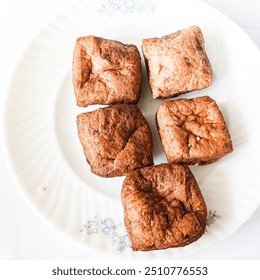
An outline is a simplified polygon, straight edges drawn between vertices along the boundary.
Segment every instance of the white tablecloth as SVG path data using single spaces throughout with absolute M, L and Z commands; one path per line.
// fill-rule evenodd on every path
M 18 193 L 14 184 L 8 172 L 3 154 L 2 147 L 0 150 L 0 259 L 98 259 L 106 257 L 96 252 L 92 252 L 75 244 L 63 239 L 56 233 L 49 229 L 28 207 Z M 0 98 L 2 107 L 4 94 L 8 85 L 8 81 L 17 60 L 28 42 L 38 30 L 70 2 L 69 0 L 20 0 L 6 1 L 0 0 Z M 186 259 L 260 259 L 260 244 L 259 240 L 260 232 L 260 207 L 247 222 L 235 233 L 211 248 L 192 256 Z M 253 40 L 260 48 L 260 0 L 203 0 L 207 3 L 223 12 L 238 24 Z

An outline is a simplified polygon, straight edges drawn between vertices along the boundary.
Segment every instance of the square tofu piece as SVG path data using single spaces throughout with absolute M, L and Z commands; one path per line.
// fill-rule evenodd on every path
M 173 97 L 188 92 L 205 88 L 212 84 L 212 69 L 204 48 L 204 41 L 202 33 L 199 27 L 195 26 L 190 27 L 190 28 L 173 33 L 160 38 L 151 38 L 142 40 L 142 48 L 146 64 L 150 87 L 154 98 L 161 98 L 163 99 Z
M 162 249 L 173 247 L 183 247 L 195 241 L 201 237 L 205 230 L 206 225 L 207 209 L 204 199 L 195 178 L 191 172 L 188 166 L 176 164 L 162 164 L 143 168 L 129 173 L 124 180 L 121 195 L 124 212 L 124 222 L 131 241 L 133 251 L 144 251 Z
M 156 115 L 157 125 L 159 133 L 165 153 L 169 162 L 182 163 L 186 164 L 201 165 L 208 164 L 213 162 L 233 151 L 231 139 L 222 114 L 214 100 L 207 96 L 190 99 L 183 99 L 167 101 L 161 104 L 158 109 Z
M 116 41 L 93 36 L 87 36 L 78 38 L 74 49 L 72 75 L 77 104 L 78 106 L 85 107 L 91 104 L 106 104 L 129 103 L 136 104 L 140 97 L 142 86 L 142 79 L 141 60 L 139 52 L 136 45 L 126 44 Z
M 82 145 L 84 153 L 93 173 L 102 177 L 109 177 L 122 176 L 135 169 L 153 164 L 152 145 L 152 137 L 150 129 L 147 122 L 139 109 L 136 105 L 126 104 L 120 104 L 98 109 L 94 111 L 80 114 L 77 118 L 78 133 L 80 141 Z

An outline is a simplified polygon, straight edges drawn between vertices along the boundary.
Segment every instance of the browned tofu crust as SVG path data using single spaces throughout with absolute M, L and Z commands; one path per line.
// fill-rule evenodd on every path
M 172 247 L 181 247 L 189 244 L 201 237 L 205 230 L 206 224 L 207 210 L 205 202 L 195 178 L 188 167 L 184 165 L 172 164 L 162 164 L 154 166 L 147 167 L 134 171 L 128 174 L 124 181 L 121 193 L 122 202 L 124 210 L 124 222 L 132 244 L 133 251 L 143 251 L 159 249 L 164 249 Z
M 191 27 L 165 36 L 161 38 L 151 38 L 142 40 L 142 49 L 146 63 L 150 87 L 154 98 L 167 98 L 176 96 L 188 92 L 205 88 L 212 84 L 212 69 L 204 48 L 204 39 L 201 31 L 198 26 L 193 26 Z
M 169 162 L 181 163 L 199 165 L 208 164 L 213 162 L 233 151 L 232 142 L 222 114 L 214 100 L 207 96 L 190 99 L 183 99 L 167 101 L 161 104 L 158 109 L 156 115 L 157 125 L 159 133 L 167 158 Z
M 132 170 L 153 164 L 152 145 L 152 135 L 148 124 L 141 112 L 136 105 L 126 104 L 119 104 L 104 108 L 98 109 L 94 111 L 80 114 L 77 118 L 78 134 L 87 162 L 90 164 L 91 170 L 94 174 L 104 177 L 112 177 L 125 175 Z
M 73 57 L 72 77 L 73 81 L 77 104 L 78 106 L 85 107 L 91 104 L 105 104 L 128 103 L 136 104 L 140 97 L 142 86 L 142 75 L 140 55 L 136 45 L 126 44 L 116 41 L 93 36 L 87 36 L 78 38 L 75 45 Z

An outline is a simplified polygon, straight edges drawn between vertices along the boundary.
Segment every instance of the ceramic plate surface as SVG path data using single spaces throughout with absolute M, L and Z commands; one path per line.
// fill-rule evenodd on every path
M 38 33 L 27 47 L 17 65 L 6 96 L 4 118 L 5 148 L 10 169 L 15 179 L 19 190 L 27 202 L 40 217 L 61 234 L 89 248 L 120 258 L 141 259 L 180 258 L 196 253 L 209 247 L 233 233 L 249 218 L 260 203 L 259 160 L 260 156 L 259 141 L 260 137 L 259 122 L 260 117 L 259 80 L 260 59 L 259 50 L 243 32 L 240 28 L 219 12 L 200 2 L 192 0 L 172 1 L 147 0 L 133 1 L 105 0 L 101 1 L 74 1 L 72 7 L 58 16 Z M 207 95 L 215 99 L 223 113 L 234 144 L 234 152 L 211 165 L 191 168 L 201 188 L 209 211 L 206 234 L 196 242 L 186 247 L 159 251 L 133 253 L 128 236 L 123 224 L 123 211 L 120 198 L 121 187 L 124 177 L 107 179 L 98 177 L 91 173 L 84 156 L 77 136 L 76 117 L 79 113 L 99 107 L 90 105 L 87 109 L 76 106 L 71 77 L 72 54 L 76 38 L 90 34 L 137 45 L 141 52 L 141 38 L 159 37 L 193 25 L 200 26 L 204 35 L 206 51 L 213 67 L 213 85 L 206 89 L 181 96 L 186 98 Z M 154 142 L 154 163 L 158 164 L 166 160 L 155 126 L 155 112 L 162 100 L 152 100 L 143 66 L 144 80 L 142 96 L 138 105 L 151 126 Z

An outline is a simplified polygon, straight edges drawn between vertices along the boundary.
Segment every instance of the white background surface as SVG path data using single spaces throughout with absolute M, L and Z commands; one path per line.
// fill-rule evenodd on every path
M 49 229 L 28 207 L 19 195 L 13 182 L 8 173 L 1 147 L 0 148 L 0 259 L 96 259 L 109 257 L 95 252 L 91 252 L 62 238 L 54 232 Z M 0 0 L 0 99 L 2 108 L 4 94 L 8 85 L 8 81 L 18 59 L 22 51 L 33 37 L 36 32 L 70 2 L 69 0 L 49 0 L 45 1 L 41 0 L 22 0 L 4 1 Z M 189 257 L 190 259 L 260 259 L 260 244 L 259 240 L 260 232 L 260 207 L 254 214 L 236 233 L 209 249 Z M 239 25 L 253 40 L 260 47 L 260 0 L 203 0 L 207 3 L 223 12 Z

